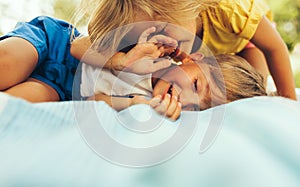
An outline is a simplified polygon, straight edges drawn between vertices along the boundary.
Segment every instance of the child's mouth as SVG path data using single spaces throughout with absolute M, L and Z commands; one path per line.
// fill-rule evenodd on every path
M 168 88 L 164 91 L 163 96 L 163 97 L 167 94 L 173 95 L 172 94 L 173 85 L 171 83 Z
M 167 92 L 168 94 L 172 95 L 173 87 L 173 85 L 171 84 Z

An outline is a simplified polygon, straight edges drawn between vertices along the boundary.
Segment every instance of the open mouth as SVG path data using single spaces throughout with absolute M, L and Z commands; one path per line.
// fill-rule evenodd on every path
M 172 95 L 173 89 L 173 84 L 171 84 L 167 92 L 168 94 Z
M 173 87 L 173 86 L 171 83 L 168 88 L 168 89 L 165 90 L 164 95 L 168 94 L 172 95 Z

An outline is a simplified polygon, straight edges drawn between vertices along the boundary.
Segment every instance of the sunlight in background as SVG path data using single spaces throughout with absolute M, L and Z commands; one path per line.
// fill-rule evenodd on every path
M 27 21 L 39 15 L 53 15 L 53 8 L 52 4 L 55 0 L 13 0 L 9 1 L 1 1 L 0 4 L 0 32 L 5 33 L 13 29 L 17 21 Z

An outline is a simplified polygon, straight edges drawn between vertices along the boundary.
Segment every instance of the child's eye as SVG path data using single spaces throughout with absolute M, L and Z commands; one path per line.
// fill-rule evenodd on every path
M 196 105 L 187 105 L 189 106 L 185 106 L 181 109 L 183 109 L 183 111 L 200 111 L 200 106 Z
M 194 89 L 196 93 L 198 89 L 197 82 L 198 84 L 198 79 L 195 79 L 193 83 L 194 85 Z

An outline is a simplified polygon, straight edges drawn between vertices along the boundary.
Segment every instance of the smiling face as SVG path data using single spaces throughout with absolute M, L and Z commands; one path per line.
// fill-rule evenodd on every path
M 170 95 L 177 96 L 179 101 L 182 105 L 182 110 L 204 110 L 218 104 L 226 103 L 225 94 L 221 92 L 220 88 L 215 82 L 212 74 L 208 65 L 204 63 L 192 63 L 178 66 L 172 68 L 162 75 L 160 76 L 153 89 L 153 96 L 160 95 L 164 96 L 165 94 L 169 93 Z M 214 101 L 217 97 L 219 101 Z

